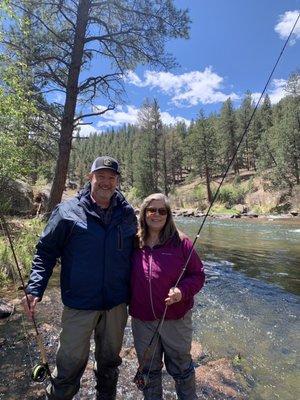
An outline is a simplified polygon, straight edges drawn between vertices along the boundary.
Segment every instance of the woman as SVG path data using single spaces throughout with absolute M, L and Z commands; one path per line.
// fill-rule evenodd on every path
M 189 256 L 192 246 L 192 242 L 178 231 L 174 223 L 168 199 L 165 195 L 159 193 L 148 196 L 144 201 L 141 208 L 138 234 L 139 244 L 133 255 L 133 266 L 131 283 L 132 296 L 130 304 L 130 312 L 135 346 L 139 362 L 146 384 L 143 390 L 144 399 L 151 400 L 162 400 L 162 358 L 164 358 L 165 365 L 168 372 L 174 379 L 178 398 L 182 400 L 192 400 L 196 399 L 194 366 L 190 355 L 192 336 L 191 309 L 193 305 L 193 296 L 202 288 L 205 278 L 202 264 L 196 252 L 193 250 L 186 269 L 177 286 L 175 285 Z M 149 344 L 159 323 L 165 314 L 165 318 L 159 329 L 159 336 L 153 340 L 150 349 Z

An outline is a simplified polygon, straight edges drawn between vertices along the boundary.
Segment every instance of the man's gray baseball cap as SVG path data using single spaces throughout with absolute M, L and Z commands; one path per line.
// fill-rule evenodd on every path
M 93 163 L 91 167 L 91 171 L 90 172 L 92 173 L 98 170 L 104 169 L 108 169 L 113 171 L 118 174 L 120 174 L 119 164 L 118 161 L 111 157 L 107 156 L 101 156 L 97 158 L 96 158 Z

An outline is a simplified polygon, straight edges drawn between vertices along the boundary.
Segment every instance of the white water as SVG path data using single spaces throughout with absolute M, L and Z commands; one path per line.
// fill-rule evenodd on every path
M 300 240 L 299 235 L 300 229 L 287 223 L 255 223 L 231 221 L 214 221 L 209 222 L 196 247 L 204 260 L 208 280 L 203 290 L 198 296 L 194 314 L 195 338 L 200 341 L 212 359 L 224 356 L 234 358 L 239 352 L 242 357 L 242 369 L 248 383 L 249 400 L 300 400 L 299 365 L 296 360 L 296 354 L 300 344 L 299 298 Z M 179 220 L 180 228 L 193 237 L 199 225 L 199 220 L 193 219 Z

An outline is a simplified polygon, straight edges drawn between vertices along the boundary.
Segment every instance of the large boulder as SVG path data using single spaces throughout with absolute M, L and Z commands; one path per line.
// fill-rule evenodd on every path
M 1 298 L 0 299 L 0 319 L 6 318 L 10 316 L 14 311 L 14 305 L 9 302 Z
M 295 185 L 293 189 L 291 199 L 290 198 L 291 206 L 291 215 L 296 216 L 300 214 L 300 185 Z
M 240 213 L 240 214 L 247 213 L 249 211 L 247 206 L 246 206 L 243 204 L 238 204 L 234 206 L 234 209 Z
M 22 215 L 26 214 L 31 213 L 33 206 L 33 193 L 32 189 L 30 185 L 20 180 L 7 180 L 2 190 L 1 197 L 1 202 L 4 203 L 4 207 L 8 209 L 10 214 L 18 215 Z

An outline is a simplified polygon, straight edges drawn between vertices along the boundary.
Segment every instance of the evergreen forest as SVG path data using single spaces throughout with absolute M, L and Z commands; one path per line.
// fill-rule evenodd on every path
M 69 179 L 77 181 L 83 185 L 92 160 L 99 155 L 111 155 L 120 161 L 122 168 L 122 189 L 136 197 L 141 198 L 153 192 L 161 191 L 167 194 L 172 193 L 177 185 L 188 182 L 197 177 L 202 177 L 205 184 L 207 200 L 211 201 L 213 193 L 213 182 L 216 177 L 222 176 L 234 154 L 249 121 L 255 105 L 250 93 L 246 93 L 240 107 L 235 109 L 230 98 L 224 102 L 219 113 L 206 116 L 201 110 L 189 127 L 182 123 L 173 126 L 167 126 L 162 123 L 159 106 L 156 100 L 146 100 L 140 109 L 138 125 L 128 125 L 121 128 L 100 134 L 94 134 L 87 138 L 78 137 L 74 139 L 70 162 Z M 300 74 L 292 74 L 286 89 L 288 95 L 273 107 L 267 94 L 257 111 L 250 125 L 246 136 L 240 147 L 232 167 L 232 173 L 238 183 L 240 172 L 245 170 L 261 176 L 268 181 L 271 189 L 291 189 L 300 183 L 299 169 L 300 165 Z

